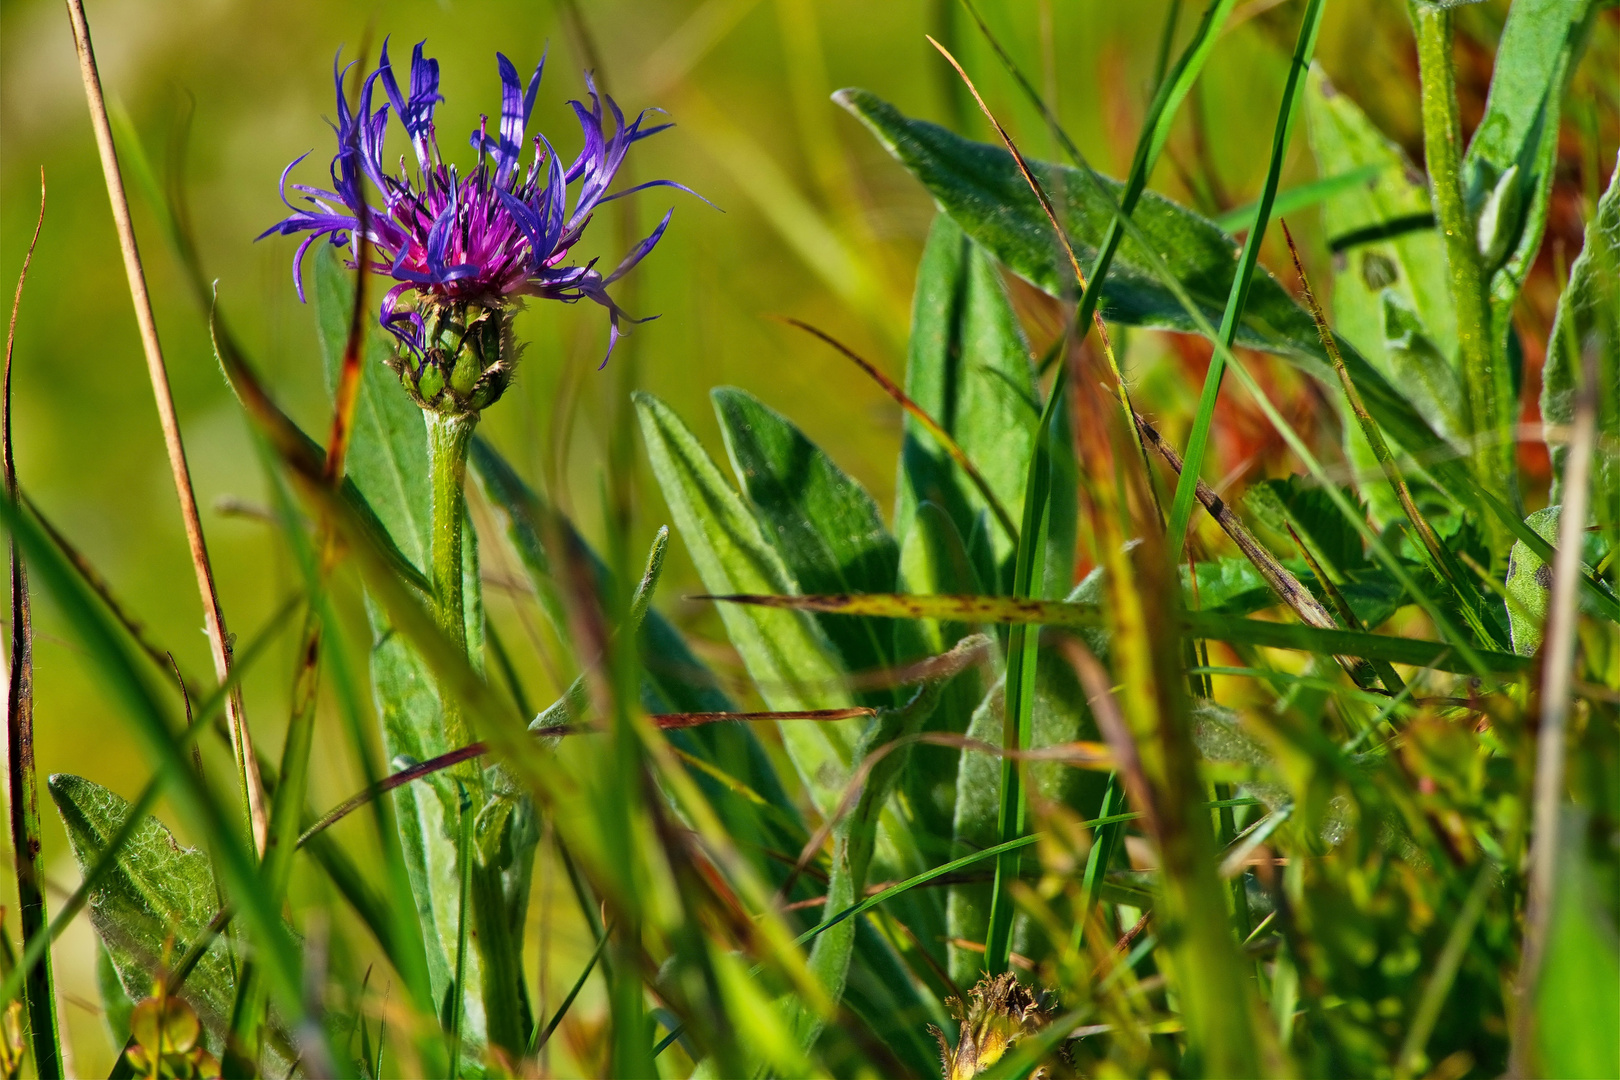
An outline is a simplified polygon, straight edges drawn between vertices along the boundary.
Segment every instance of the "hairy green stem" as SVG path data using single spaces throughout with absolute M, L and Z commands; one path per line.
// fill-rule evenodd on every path
M 470 919 L 481 978 L 481 990 L 489 1041 L 515 1055 L 527 1044 L 530 1023 L 521 970 L 521 926 L 509 917 L 507 883 L 498 862 L 501 830 L 509 828 L 510 817 L 495 819 L 490 827 L 496 832 L 487 846 L 483 837 L 458 845 L 464 898 L 458 919 Z M 478 414 L 449 416 L 429 411 L 426 415 L 432 507 L 431 536 L 431 576 L 438 627 L 461 654 L 468 653 L 464 583 L 463 531 L 466 521 L 465 480 L 467 459 Z M 473 740 L 453 686 L 440 685 L 443 737 L 447 746 L 462 746 Z M 477 819 L 486 802 L 485 772 L 474 759 L 454 765 L 449 777 L 466 791 L 472 817 Z M 456 986 L 463 999 L 473 991 L 458 973 Z M 458 945 L 456 964 L 460 972 L 466 959 Z
M 426 412 L 432 508 L 431 537 L 431 576 L 438 627 L 462 655 L 467 651 L 463 573 L 463 529 L 465 517 L 464 486 L 467 456 L 478 417 L 475 413 L 452 416 Z M 441 685 L 440 692 L 445 745 L 458 747 L 472 741 L 453 688 Z M 476 765 L 468 763 L 458 767 L 456 776 L 475 790 L 482 789 Z
M 1462 143 L 1452 51 L 1454 18 L 1450 10 L 1417 4 L 1413 14 L 1418 42 L 1424 147 L 1434 212 L 1444 240 L 1449 286 L 1457 320 L 1458 351 L 1467 407 L 1466 433 L 1470 439 L 1470 455 L 1478 484 L 1516 506 L 1516 463 L 1514 441 L 1499 436 L 1513 424 L 1513 395 L 1507 363 L 1498 363 L 1492 352 L 1487 284 L 1478 249 L 1473 220 L 1465 202 L 1461 175 Z M 1492 550 L 1505 553 L 1512 544 L 1499 525 L 1486 518 L 1484 524 L 1493 537 Z

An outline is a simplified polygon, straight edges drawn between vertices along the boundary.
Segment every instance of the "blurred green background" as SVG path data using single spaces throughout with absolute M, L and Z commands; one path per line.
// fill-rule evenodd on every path
M 611 425 L 625 422 L 624 393 L 633 385 L 665 397 L 723 457 L 706 394 L 714 384 L 741 385 L 793 418 L 886 507 L 892 502 L 900 414 L 878 389 L 826 346 L 767 318 L 788 313 L 820 326 L 900 376 L 914 263 L 933 212 L 927 197 L 827 95 L 842 85 L 865 85 L 905 110 L 986 139 L 989 132 L 924 34 L 948 41 L 1030 155 L 1056 157 L 1054 144 L 960 8 L 949 0 L 683 0 L 360 2 L 356 0 L 88 0 L 107 97 L 128 112 L 161 177 L 184 184 L 206 267 L 230 321 L 281 401 L 312 434 L 330 424 L 310 309 L 299 305 L 288 272 L 294 240 L 253 238 L 282 215 L 275 178 L 290 159 L 314 151 L 295 176 L 319 183 L 332 153 L 333 53 L 373 60 L 386 33 L 397 63 L 423 37 L 442 66 L 441 143 L 452 160 L 471 157 L 461 135 L 498 108 L 497 49 L 526 71 L 550 45 L 535 121 L 570 158 L 580 138 L 566 99 L 584 94 L 581 70 L 589 65 L 626 110 L 662 106 L 679 126 L 635 148 L 622 182 L 668 177 L 694 187 L 724 212 L 669 190 L 652 190 L 601 216 L 586 245 L 610 265 L 673 204 L 676 216 L 664 242 L 617 294 L 631 313 L 662 317 L 637 329 L 600 373 L 608 323 L 600 307 L 535 304 L 518 325 L 529 345 L 514 387 L 481 429 L 597 538 Z M 40 167 L 50 188 L 45 223 L 17 323 L 14 406 L 20 483 L 85 553 L 188 673 L 211 673 L 199 608 L 63 8 L 56 0 L 6 0 L 0 15 L 0 265 L 13 283 L 37 213 Z M 245 643 L 287 596 L 294 576 L 269 526 L 250 514 L 219 512 L 220 499 L 262 506 L 266 490 L 248 429 L 211 358 L 206 327 L 139 191 L 132 192 L 160 329 L 227 617 Z M 1179 8 L 1183 41 L 1202 5 L 1151 0 L 983 0 L 983 12 L 1098 168 L 1123 173 L 1149 95 L 1167 12 Z M 1212 213 L 1247 202 L 1260 182 L 1300 3 L 1251 0 L 1239 8 L 1153 182 L 1157 188 Z M 149 773 L 143 756 L 42 598 L 35 617 L 40 771 L 73 771 L 133 797 Z M 1332 4 L 1317 55 L 1331 77 L 1415 155 L 1418 139 L 1414 56 L 1401 2 Z M 1146 403 L 1177 431 L 1201 375 L 1201 361 L 1159 334 L 1131 336 L 1126 361 Z M 262 749 L 277 755 L 292 666 L 287 641 L 246 679 L 249 715 Z M 1477 113 L 1504 1 L 1463 10 L 1464 107 Z M 548 694 L 555 676 L 532 654 L 492 557 L 490 602 L 536 698 Z M 90 933 L 82 920 L 57 951 L 63 994 L 94 1002 Z M 678 543 L 659 603 L 701 637 L 709 614 L 679 597 L 698 588 Z M 333 737 L 318 754 L 313 802 L 328 806 L 360 786 Z M 112 1055 L 94 1015 L 70 1003 L 64 1011 L 85 1071 L 104 1070 Z M 1608 103 L 1592 113 L 1609 133 L 1596 160 L 1612 157 L 1613 74 L 1593 76 L 1590 56 L 1574 93 Z M 635 547 L 667 518 L 655 488 L 639 477 Z M 1274 450 L 1238 443 L 1218 448 L 1220 473 L 1282 460 Z M 77 877 L 53 812 L 46 812 L 52 880 L 69 887 Z M 1302 128 L 1289 154 L 1284 186 L 1315 177 Z M 1056 326 L 1045 302 L 1017 289 L 1036 341 Z M 1290 221 L 1310 257 L 1325 260 L 1314 209 Z M 1555 205 L 1552 238 L 1579 237 L 1579 218 Z M 1600 26 L 1593 53 L 1614 56 L 1615 20 Z M 1268 245 L 1266 263 L 1285 278 L 1286 255 Z M 1526 319 L 1551 314 L 1531 289 Z M 725 646 L 701 650 L 725 674 Z M 1279 371 L 1306 411 L 1317 406 Z M 1584 186 L 1578 162 L 1565 186 Z

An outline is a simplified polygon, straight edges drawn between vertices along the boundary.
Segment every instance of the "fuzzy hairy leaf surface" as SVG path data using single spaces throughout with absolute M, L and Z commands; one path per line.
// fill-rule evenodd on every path
M 1541 397 L 1543 422 L 1567 428 L 1574 420 L 1575 394 L 1581 378 L 1582 353 L 1590 348 L 1597 359 L 1597 406 L 1598 444 L 1591 477 L 1592 521 L 1602 523 L 1620 522 L 1620 412 L 1620 284 L 1615 276 L 1620 272 L 1620 165 L 1619 161 L 1592 220 L 1587 223 L 1582 251 L 1570 268 L 1569 282 L 1559 300 L 1554 325 L 1548 339 Z M 1568 454 L 1567 440 L 1549 440 L 1554 469 L 1551 503 L 1563 502 L 1563 473 Z
M 1326 177 L 1357 168 L 1377 169 L 1373 180 L 1340 190 L 1323 202 L 1323 217 L 1335 253 L 1332 295 L 1333 326 L 1382 374 L 1430 418 L 1439 435 L 1450 439 L 1465 431 L 1465 406 L 1458 369 L 1456 318 L 1450 295 L 1442 239 L 1433 226 L 1427 182 L 1396 144 L 1381 133 L 1353 100 L 1335 88 L 1319 68 L 1313 68 L 1306 88 L 1305 105 L 1310 145 L 1320 173 Z M 1376 475 L 1378 462 L 1357 425 L 1344 425 L 1347 454 L 1363 474 Z M 1403 517 L 1398 501 L 1386 484 L 1369 484 L 1366 491 L 1374 520 L 1382 524 Z
M 893 587 L 898 569 L 899 551 L 870 495 L 789 420 L 743 390 L 718 387 L 711 396 L 732 465 L 768 539 L 804 592 L 871 592 Z M 892 635 L 872 620 L 835 616 L 817 617 L 851 673 L 873 670 L 893 663 Z
M 198 941 L 219 909 L 219 894 L 207 855 L 200 850 L 182 847 L 159 821 L 149 817 L 138 825 L 100 885 L 92 891 L 88 904 L 91 921 L 129 1000 L 149 996 L 154 976 Z M 47 783 L 82 873 L 96 864 L 129 815 L 131 804 L 109 789 L 76 775 L 54 774 Z M 207 1028 L 217 1035 L 227 1027 L 235 994 L 235 978 L 224 936 L 209 947 L 187 980 L 182 995 L 193 1006 Z
M 935 217 L 917 274 L 905 384 L 907 394 L 954 438 L 1015 522 L 1022 516 L 1026 472 L 1039 418 L 1039 397 L 1027 343 L 993 263 L 947 214 Z M 961 536 L 969 536 L 988 507 L 981 493 L 960 472 L 950 458 L 914 418 L 905 417 L 895 520 L 896 535 L 906 537 L 920 501 L 929 501 L 945 511 Z M 1013 540 L 996 528 L 988 537 L 998 575 L 1011 562 Z
M 792 594 L 799 590 L 777 550 L 767 541 L 757 521 L 689 429 L 663 402 L 642 392 L 634 397 L 652 468 L 679 531 L 706 587 L 712 592 L 751 591 Z M 755 611 L 721 610 L 727 632 L 769 709 L 778 711 L 846 707 L 853 704 L 832 642 L 807 614 L 790 611 Z M 779 724 L 785 746 L 821 812 L 831 813 L 846 783 L 861 725 L 859 720 L 816 724 Z

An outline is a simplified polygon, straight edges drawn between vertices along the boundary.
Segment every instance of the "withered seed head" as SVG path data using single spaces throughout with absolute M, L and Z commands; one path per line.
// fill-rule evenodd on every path
M 929 1027 L 940 1046 L 944 1080 L 968 1080 L 991 1067 L 1020 1039 L 1035 1034 L 1051 1022 L 1052 1016 L 1046 993 L 1038 995 L 1016 981 L 1011 972 L 992 977 L 984 976 L 970 992 L 966 1006 L 955 997 L 945 1003 L 960 1024 L 957 1046 L 951 1047 L 944 1033 L 936 1027 Z M 1038 1078 L 1046 1073 L 1043 1068 L 1035 1073 Z

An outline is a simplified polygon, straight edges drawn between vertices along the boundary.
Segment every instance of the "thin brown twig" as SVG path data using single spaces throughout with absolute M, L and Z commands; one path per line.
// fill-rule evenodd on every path
M 974 485 L 1013 544 L 1019 543 L 1019 529 L 982 474 L 956 440 L 900 386 L 869 362 L 844 344 L 818 328 L 799 319 L 785 316 L 773 316 L 777 320 L 813 335 L 844 355 L 858 366 L 927 431 Z
M 1342 629 L 1333 615 L 1247 528 L 1229 504 L 1200 479 L 1195 488 L 1197 498 L 1274 592 L 1306 625 L 1325 630 Z M 1171 471 L 1179 476 L 1183 464 L 1179 455 L 1144 417 L 1135 413 L 1136 424 L 1145 445 L 1151 445 L 1161 456 Z M 1358 685 L 1362 685 L 1363 662 L 1356 657 L 1340 656 L 1337 661 Z M 1399 693 L 1398 689 L 1391 687 L 1391 693 Z
M 415 764 L 381 779 L 377 784 L 356 794 L 330 811 L 301 835 L 298 841 L 299 846 L 380 795 L 414 781 L 479 757 L 488 752 L 488 743 L 478 741 Z M 647 718 L 660 730 L 675 730 L 722 722 L 754 722 L 784 720 L 799 720 L 825 722 L 875 715 L 875 708 L 859 707 L 779 712 L 709 712 L 652 714 Z M 582 734 L 600 734 L 604 731 L 593 726 L 561 724 L 529 729 L 532 736 L 543 738 L 554 738 Z
M 204 536 L 185 451 L 111 129 L 82 0 L 67 0 L 81 73 L 148 370 L 201 599 L 217 678 L 222 684 L 229 678 L 231 647 Z M 267 837 L 268 819 L 264 788 L 239 690 L 234 692 L 227 703 L 227 714 L 244 802 L 256 848 L 262 854 Z

